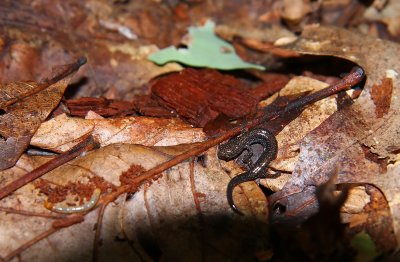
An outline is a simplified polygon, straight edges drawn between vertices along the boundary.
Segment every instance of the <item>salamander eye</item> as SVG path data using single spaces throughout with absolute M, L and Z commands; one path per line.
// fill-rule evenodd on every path
M 285 213 L 287 208 L 286 207 L 286 206 L 281 203 L 278 200 L 273 206 L 273 210 L 276 215 L 281 215 Z

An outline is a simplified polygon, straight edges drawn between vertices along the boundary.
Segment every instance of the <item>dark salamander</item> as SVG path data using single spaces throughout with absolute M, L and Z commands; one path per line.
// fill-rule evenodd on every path
M 274 135 L 268 130 L 260 128 L 255 128 L 238 136 L 219 146 L 218 154 L 218 158 L 222 160 L 228 161 L 238 157 L 243 151 L 247 150 L 247 158 L 251 158 L 252 154 L 251 144 L 260 144 L 264 147 L 262 153 L 255 163 L 249 170 L 231 179 L 227 187 L 227 199 L 229 204 L 233 210 L 240 214 L 242 214 L 235 205 L 233 198 L 233 189 L 241 183 L 266 177 L 266 171 L 270 162 L 276 158 L 278 149 L 277 141 Z

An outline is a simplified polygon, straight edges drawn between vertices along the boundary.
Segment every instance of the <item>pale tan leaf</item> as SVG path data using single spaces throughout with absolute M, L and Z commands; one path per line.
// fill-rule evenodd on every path
M 59 152 L 65 152 L 77 144 L 82 137 L 88 134 L 94 135 L 103 146 L 115 143 L 121 143 L 140 144 L 148 146 L 165 146 L 204 141 L 204 134 L 200 128 L 193 128 L 189 125 L 177 119 L 169 119 L 142 117 L 128 117 L 112 119 L 105 119 L 101 117 L 94 117 L 95 113 L 91 112 L 90 119 L 85 119 L 69 117 L 64 114 L 58 116 L 42 124 L 31 141 L 31 145 Z
M 253 193 L 241 196 L 238 202 L 243 212 L 255 214 L 246 218 L 239 217 L 231 211 L 226 199 L 226 186 L 231 177 L 223 170 L 214 150 L 210 150 L 205 156 L 205 161 L 202 165 L 195 161 L 191 165 L 189 161 L 180 164 L 164 172 L 163 176 L 149 185 L 142 186 L 137 193 L 127 200 L 124 195 L 106 209 L 101 236 L 103 241 L 98 254 L 103 261 L 108 259 L 107 249 L 111 249 L 116 252 L 115 259 L 128 258 L 135 261 L 139 253 L 146 254 L 146 238 L 153 239 L 159 246 L 165 259 L 175 258 L 190 259 L 202 254 L 209 258 L 226 259 L 230 257 L 247 257 L 257 250 L 266 248 L 263 236 L 266 232 L 266 200 L 262 192 L 253 182 L 247 183 L 246 188 Z M 134 164 L 149 169 L 171 158 L 164 149 L 150 148 L 138 145 L 122 144 L 113 144 L 89 153 L 46 174 L 42 179 L 61 186 L 71 182 L 90 183 L 92 177 L 100 177 L 115 186 L 120 186 L 120 175 Z M 97 211 L 92 211 L 90 215 L 85 217 L 85 222 L 61 230 L 22 253 L 22 260 L 37 260 L 56 261 L 71 257 L 75 260 L 87 260 L 92 256 L 93 226 L 96 221 Z M 51 228 L 52 220 L 47 218 L 29 217 L 13 214 L 0 215 L 0 232 L 3 236 L 0 245 L 0 255 L 4 257 L 16 248 L 38 235 Z M 0 206 L 50 214 L 43 205 L 47 196 L 38 193 L 32 184 L 28 184 L 0 202 Z M 15 167 L 0 173 L 1 186 L 8 182 L 8 177 L 12 174 L 14 178 L 39 165 L 44 161 L 44 157 L 31 157 L 23 156 Z M 124 233 L 134 244 L 134 249 L 125 242 L 115 243 L 115 237 L 124 237 Z M 243 243 L 255 242 L 246 248 L 242 249 Z M 187 249 L 182 247 L 185 243 L 191 243 Z M 229 166 L 231 170 L 238 171 L 236 166 Z M 72 200 L 80 196 L 73 196 L 66 199 Z M 232 163 L 223 163 L 228 166 Z

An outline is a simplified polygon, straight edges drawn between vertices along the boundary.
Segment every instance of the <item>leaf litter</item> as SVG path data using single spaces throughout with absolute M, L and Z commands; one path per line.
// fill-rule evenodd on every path
M 79 215 L 63 218 L 46 210 L 43 205 L 47 197 L 31 184 L 27 185 L 1 201 L 9 208 L 18 207 L 20 214 L 15 210 L 3 216 L 20 222 L 26 231 L 9 232 L 10 228 L 17 228 L 11 219 L 3 230 L 13 241 L 2 244 L 1 255 L 9 260 L 14 255 L 22 255 L 22 260 L 45 259 L 64 260 L 68 258 L 90 260 L 94 248 L 94 256 L 107 260 L 111 248 L 114 259 L 130 260 L 186 257 L 207 259 L 246 258 L 271 251 L 263 236 L 268 234 L 264 223 L 259 224 L 248 217 L 234 217 L 226 204 L 225 187 L 230 177 L 243 172 L 236 164 L 219 162 L 215 157 L 215 152 L 212 148 L 208 153 L 180 164 L 164 172 L 158 180 L 143 185 L 132 195 L 122 196 L 104 210 L 100 207 L 100 214 L 92 212 L 83 217 Z M 330 155 L 324 155 L 332 148 L 344 155 L 332 162 L 345 163 L 339 171 L 337 182 L 343 183 L 364 181 L 378 185 L 385 194 L 395 218 L 396 214 L 396 198 L 395 185 L 389 176 L 398 173 L 396 166 L 389 165 L 385 175 L 382 160 L 392 164 L 397 161 L 396 128 L 396 115 L 397 83 L 396 68 L 391 65 L 375 65 L 379 58 L 391 56 L 379 54 L 377 58 L 359 46 L 343 45 L 337 41 L 362 42 L 358 37 L 336 31 L 330 35 L 320 28 L 310 33 L 312 41 L 307 43 L 307 48 L 295 46 L 304 40 L 306 33 L 292 46 L 292 50 L 323 55 L 336 55 L 344 53 L 344 58 L 356 62 L 365 68 L 368 78 L 362 95 L 353 105 L 341 109 L 325 120 L 334 109 L 334 100 L 330 98 L 320 105 L 315 104 L 308 108 L 277 136 L 282 151 L 271 168 L 285 171 L 285 181 L 279 185 L 270 187 L 275 191 L 283 188 L 281 195 L 290 194 L 306 185 L 320 185 L 331 177 L 334 163 L 329 163 Z M 183 145 L 161 149 L 120 143 L 140 143 L 150 146 L 158 143 L 166 145 L 196 142 L 203 139 L 201 132 L 178 122 L 178 131 L 173 127 L 177 120 L 159 119 L 146 129 L 149 119 L 138 117 L 126 117 L 118 119 L 103 119 L 90 111 L 84 120 L 61 115 L 46 122 L 43 130 L 37 132 L 39 139 L 31 144 L 59 152 L 66 152 L 80 139 L 81 135 L 94 134 L 102 142 L 103 147 L 80 157 L 49 173 L 42 178 L 42 182 L 62 187 L 83 182 L 93 187 L 90 178 L 99 176 L 118 187 L 132 165 L 148 169 L 196 145 Z M 81 47 L 91 54 L 93 70 L 90 79 L 102 79 L 97 90 L 86 89 L 82 94 L 101 94 L 111 83 L 116 85 L 107 92 L 108 99 L 118 97 L 126 90 L 132 90 L 127 83 L 131 80 L 135 88 L 147 83 L 150 79 L 164 71 L 153 71 L 149 74 L 130 74 L 131 60 L 124 57 L 129 52 L 133 57 L 136 49 L 106 41 L 89 44 L 89 49 L 81 40 Z M 91 25 L 89 34 L 121 40 L 115 36 L 131 39 L 126 32 L 135 32 L 136 39 L 147 36 L 131 21 L 112 17 L 113 10 L 107 9 L 107 5 L 99 2 L 96 6 L 92 2 L 86 6 L 90 9 L 107 10 L 99 17 L 101 28 L 96 27 L 96 20 L 90 15 L 84 22 Z M 239 205 L 262 222 L 267 222 L 266 199 L 256 183 L 245 183 L 235 197 Z M 2 172 L 0 181 L 2 185 L 39 166 L 51 158 L 23 155 L 15 166 Z M 25 217 L 21 215 L 24 210 L 52 216 L 51 219 L 38 216 Z M 271 21 L 277 16 L 273 12 L 264 14 L 260 21 Z M 140 15 L 144 23 L 149 24 L 153 15 L 145 12 Z M 190 249 L 177 249 L 171 244 L 175 240 L 180 243 L 181 248 L 193 243 Z M 354 54 L 355 50 L 372 56 L 371 61 L 364 57 Z M 146 65 L 139 58 L 133 68 L 140 69 Z M 371 178 L 373 171 L 386 179 L 377 181 Z M 61 130 L 54 142 L 50 137 L 59 126 Z M 365 125 L 375 132 L 375 137 L 364 132 Z M 388 91 L 380 92 L 383 87 L 389 89 L 392 84 L 392 96 L 386 96 Z M 369 170 L 365 177 L 348 177 Z M 294 79 L 293 84 L 311 81 L 306 79 Z M 92 230 L 96 222 L 101 229 L 94 234 Z M 83 199 L 89 197 L 81 191 L 76 197 Z M 140 123 L 137 132 L 126 131 Z M 390 54 L 393 49 L 389 44 L 383 48 Z M 306 20 L 307 9 L 298 18 Z M 378 43 L 372 42 L 366 50 L 371 50 Z M 342 119 L 354 118 L 343 126 Z M 370 118 L 357 122 L 359 115 Z M 375 73 L 376 67 L 383 70 L 379 76 Z M 323 52 L 314 50 L 323 44 Z M 119 72 L 113 79 L 109 72 Z M 51 12 L 66 11 L 61 7 Z M 174 139 L 181 131 L 182 139 Z M 58 227 L 68 227 L 56 233 Z M 152 134 L 153 126 L 159 131 Z M 138 174 L 128 179 L 134 181 Z M 47 236 L 47 241 L 37 241 Z M 308 118 L 317 115 L 315 121 Z M 96 53 L 106 54 L 101 58 Z M 69 135 L 78 130 L 78 135 Z M 101 204 L 110 192 L 104 195 Z M 306 196 L 313 195 L 304 190 Z M 67 243 L 63 240 L 74 238 Z M 321 176 L 313 176 L 321 171 Z M 142 136 L 136 139 L 143 129 Z M 94 239 L 99 233 L 101 238 Z M 117 137 L 122 131 L 123 137 Z

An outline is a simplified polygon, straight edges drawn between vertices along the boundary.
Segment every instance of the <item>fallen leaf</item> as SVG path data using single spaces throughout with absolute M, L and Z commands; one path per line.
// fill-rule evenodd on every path
M 217 37 L 214 33 L 214 29 L 215 23 L 209 20 L 201 27 L 189 27 L 189 33 L 188 48 L 186 49 L 181 48 L 177 49 L 172 46 L 152 54 L 148 58 L 149 60 L 161 65 L 172 61 L 176 61 L 195 67 L 205 67 L 223 70 L 228 70 L 252 68 L 253 69 L 264 70 L 264 67 L 242 61 L 237 55 L 233 46 L 227 42 Z
M 106 208 L 102 225 L 101 237 L 102 243 L 96 255 L 101 258 L 109 259 L 109 248 L 113 250 L 113 259 L 128 259 L 136 260 L 139 253 L 154 259 L 154 248 L 159 249 L 159 256 L 167 260 L 178 257 L 190 259 L 203 255 L 206 259 L 249 258 L 257 251 L 266 250 L 268 242 L 265 238 L 267 221 L 265 198 L 259 188 L 253 183 L 249 184 L 253 189 L 252 198 L 246 200 L 245 212 L 253 212 L 254 218 L 238 217 L 231 211 L 226 199 L 225 187 L 230 178 L 221 168 L 214 149 L 204 155 L 205 163 L 186 161 L 165 172 L 158 180 L 143 186 L 132 196 L 128 199 L 123 195 Z M 28 184 L 9 196 L 0 201 L 1 208 L 14 208 L 13 212 L 0 216 L 0 234 L 5 237 L 0 238 L 0 253 L 3 258 L 8 258 L 12 251 L 42 234 L 50 233 L 45 241 L 40 241 L 20 254 L 22 260 L 49 260 L 71 258 L 75 260 L 89 260 L 92 255 L 93 227 L 96 222 L 97 211 L 85 216 L 85 221 L 56 232 L 52 226 L 53 219 L 34 216 L 23 216 L 17 212 L 26 210 L 43 214 L 51 214 L 43 205 L 47 196 L 40 194 L 33 184 Z M 150 148 L 138 145 L 120 144 L 113 144 L 88 153 L 46 174 L 42 179 L 53 185 L 66 185 L 72 182 L 89 183 L 92 178 L 99 177 L 118 188 L 121 175 L 133 165 L 138 165 L 148 169 L 169 159 L 170 155 L 166 154 L 163 148 Z M 23 174 L 46 160 L 41 157 L 29 157 L 24 155 L 15 167 L 1 172 L 0 177 L 1 184 L 8 182 L 10 176 L 14 178 Z M 133 242 L 134 249 L 125 242 L 115 242 L 116 236 Z M 190 247 L 183 243 L 191 243 Z M 56 245 L 57 253 L 53 250 Z M 178 245 L 170 243 L 182 243 Z
M 398 16 L 400 8 L 400 6 L 399 2 L 395 1 L 388 1 L 388 3 L 386 3 L 384 7 L 380 7 L 376 5 L 371 6 L 365 11 L 364 16 L 367 20 L 372 22 L 377 21 L 379 21 L 387 25 L 388 29 L 388 30 L 392 36 L 396 36 L 400 30 L 400 26 Z M 373 1 L 376 2 L 380 2 L 378 1 Z
M 0 16 L 9 18 L 0 21 L 1 26 L 0 49 L 2 53 L 0 67 L 1 83 L 6 83 L 24 80 L 40 80 L 42 74 L 57 64 L 67 63 L 76 56 L 84 54 L 88 59 L 90 66 L 78 73 L 75 84 L 79 85 L 80 89 L 72 92 L 75 97 L 104 96 L 111 99 L 130 99 L 136 94 L 143 94 L 147 91 L 141 88 L 153 78 L 159 75 L 182 70 L 181 66 L 176 63 L 170 63 L 161 67 L 147 60 L 148 55 L 158 50 L 156 46 L 143 39 L 146 44 L 137 42 L 120 35 L 120 32 L 111 32 L 100 25 L 100 21 L 109 20 L 113 17 L 132 16 L 135 12 L 138 16 L 141 10 L 126 12 L 122 15 L 120 10 L 110 8 L 111 3 L 94 1 L 84 2 L 69 2 L 57 1 L 49 4 L 45 1 L 40 0 L 33 6 L 26 3 L 15 5 L 8 1 L 1 3 Z M 162 35 L 171 36 L 168 29 L 163 30 L 159 23 L 161 16 L 152 21 L 154 27 L 158 32 L 152 38 Z M 114 97 L 109 96 L 110 89 L 114 90 Z M 148 25 L 143 32 L 147 33 L 150 27 Z M 146 25 L 152 24 L 147 20 Z M 164 25 L 167 29 L 168 22 Z M 140 23 L 145 23 L 140 19 Z
M 57 152 L 66 152 L 79 142 L 81 138 L 89 134 L 95 136 L 98 142 L 103 146 L 116 143 L 122 143 L 139 144 L 149 146 L 166 146 L 204 141 L 204 135 L 201 129 L 192 127 L 178 119 L 169 119 L 142 117 L 128 117 L 109 119 L 105 119 L 93 112 L 89 112 L 86 119 L 70 117 L 64 114 L 58 116 L 42 124 L 32 138 L 31 145 Z
M 53 75 L 53 84 L 38 93 L 34 93 L 28 97 L 21 91 L 25 85 L 32 87 L 27 90 L 28 93 L 32 93 L 32 89 L 43 89 L 38 85 L 31 82 L 23 84 L 13 84 L 6 86 L 5 93 L 3 98 L 6 98 L 5 105 L 8 101 L 9 96 L 13 96 L 12 100 L 18 100 L 21 96 L 23 99 L 8 106 L 1 109 L 0 120 L 0 170 L 3 170 L 14 165 L 23 152 L 28 146 L 31 138 L 40 125 L 50 114 L 53 109 L 57 106 L 61 99 L 71 77 L 60 79 L 60 77 L 67 77 L 64 73 L 72 68 L 76 71 L 83 63 L 79 61 L 64 68 Z M 19 86 L 15 95 L 10 92 L 14 85 Z
M 398 225 L 399 217 L 395 199 L 397 199 L 396 193 L 391 188 L 396 185 L 398 180 L 394 174 L 390 178 L 390 184 L 386 179 L 379 182 L 384 174 L 380 174 L 379 164 L 366 158 L 362 146 L 367 145 L 373 153 L 377 153 L 381 158 L 396 159 L 399 135 L 397 127 L 400 103 L 398 99 L 400 80 L 397 76 L 400 69 L 395 57 L 400 53 L 400 49 L 397 44 L 361 35 L 341 29 L 329 27 L 309 26 L 304 30 L 301 38 L 289 48 L 301 53 L 317 55 L 331 55 L 340 57 L 356 62 L 366 70 L 367 79 L 363 91 L 358 99 L 351 105 L 335 113 L 305 137 L 301 143 L 299 160 L 291 178 L 281 191 L 276 193 L 270 197 L 271 208 L 278 202 L 286 207 L 288 212 L 298 207 L 291 206 L 291 202 L 304 196 L 303 204 L 311 198 L 314 191 L 315 186 L 325 182 L 334 174 L 338 167 L 338 183 L 371 183 L 377 185 L 385 195 L 393 215 L 395 233 L 399 243 L 400 237 L 400 231 Z M 389 76 L 393 82 L 393 90 L 389 111 L 379 119 L 375 113 L 376 106 L 371 98 L 372 86 L 378 86 Z M 315 205 L 311 204 L 296 212 L 305 212 L 306 208 L 315 209 Z M 282 213 L 274 213 L 277 217 L 286 215 Z M 305 193 L 307 187 L 310 193 Z
M 357 213 L 361 213 L 363 209 L 370 201 L 370 197 L 366 192 L 364 187 L 360 186 L 358 186 L 350 189 L 348 198 L 341 208 L 341 212 L 348 213 L 353 213 L 353 214 Z
M 281 15 L 284 20 L 291 25 L 298 25 L 304 18 L 307 14 L 311 12 L 311 5 L 310 1 L 304 0 L 284 0 L 283 3 L 283 9 Z

